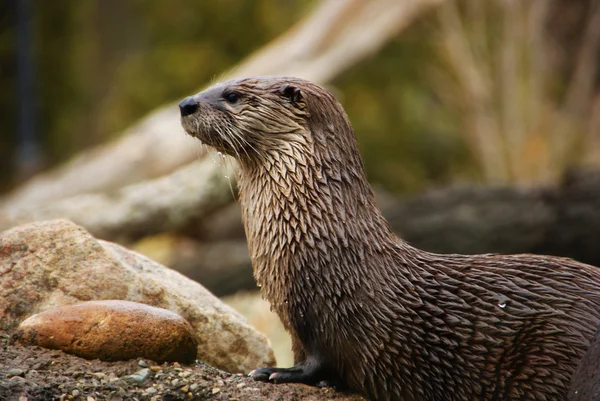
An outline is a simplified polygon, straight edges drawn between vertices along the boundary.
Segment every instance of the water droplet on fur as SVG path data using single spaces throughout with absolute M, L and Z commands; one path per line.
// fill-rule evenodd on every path
M 217 153 L 218 157 L 223 157 L 223 153 L 219 151 Z
M 505 308 L 506 307 L 506 303 L 501 303 L 497 305 L 501 308 Z

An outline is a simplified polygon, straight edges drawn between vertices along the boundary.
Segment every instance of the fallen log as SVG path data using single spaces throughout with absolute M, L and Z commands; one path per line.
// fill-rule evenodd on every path
M 400 200 L 384 208 L 384 212 L 394 230 L 410 243 L 428 251 L 442 253 L 534 253 L 568 257 L 600 267 L 600 248 L 597 243 L 600 236 L 600 171 L 573 170 L 567 173 L 558 186 L 527 189 L 515 187 L 490 187 L 452 188 L 430 192 L 407 200 Z
M 0 231 L 27 222 L 65 218 L 85 227 L 93 235 L 99 238 L 110 239 L 122 243 L 128 243 L 146 236 L 180 229 L 232 201 L 233 191 L 231 181 L 227 178 L 231 173 L 231 165 L 219 165 L 207 158 L 190 164 L 168 176 L 124 187 L 111 193 L 83 194 L 61 200 L 41 206 L 31 206 L 13 211 L 0 211 Z

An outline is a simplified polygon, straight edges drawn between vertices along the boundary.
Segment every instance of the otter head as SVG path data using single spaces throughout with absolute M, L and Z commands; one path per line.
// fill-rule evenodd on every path
M 306 132 L 307 110 L 301 90 L 289 80 L 268 78 L 250 78 L 217 84 L 200 93 L 185 99 L 180 103 L 181 121 L 186 132 L 220 151 L 236 158 L 243 162 L 255 162 L 260 160 L 271 151 L 279 149 L 287 149 L 290 142 L 304 142 L 303 132 Z
M 252 77 L 217 84 L 200 93 L 186 98 L 179 104 L 183 128 L 190 135 L 199 139 L 204 143 L 239 160 L 244 167 L 264 165 L 264 162 L 283 155 L 293 159 L 301 164 L 320 165 L 324 158 L 332 161 L 332 157 L 325 157 L 324 153 L 333 152 L 333 159 L 339 159 L 343 154 L 338 148 L 351 146 L 358 155 L 354 136 L 343 109 L 330 93 L 322 88 L 305 80 L 287 77 Z

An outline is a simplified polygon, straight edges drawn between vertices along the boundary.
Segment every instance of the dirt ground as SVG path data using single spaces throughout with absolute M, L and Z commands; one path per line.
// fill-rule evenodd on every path
M 0 331 L 0 401 L 64 400 L 86 401 L 107 400 L 115 401 L 126 400 L 149 400 L 153 401 L 202 400 L 234 401 L 271 400 L 338 400 L 361 401 L 361 397 L 339 393 L 330 388 L 319 388 L 302 385 L 277 385 L 257 382 L 243 375 L 232 375 L 201 363 L 190 365 L 181 365 L 177 363 L 167 363 L 158 365 L 151 361 L 139 359 L 119 362 L 108 362 L 97 360 L 87 360 L 55 350 L 49 350 L 33 346 L 24 346 L 14 343 L 9 334 Z

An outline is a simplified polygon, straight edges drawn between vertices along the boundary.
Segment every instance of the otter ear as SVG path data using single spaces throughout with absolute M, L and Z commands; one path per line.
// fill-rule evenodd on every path
M 298 103 L 302 98 L 302 93 L 300 89 L 294 85 L 286 84 L 287 85 L 283 85 L 280 89 L 280 92 L 282 96 L 288 99 L 293 103 Z

